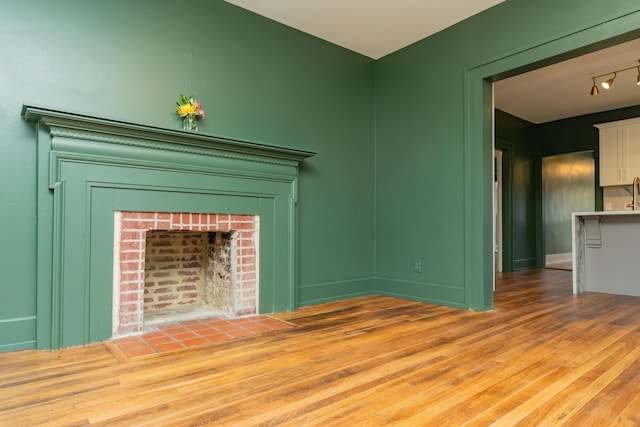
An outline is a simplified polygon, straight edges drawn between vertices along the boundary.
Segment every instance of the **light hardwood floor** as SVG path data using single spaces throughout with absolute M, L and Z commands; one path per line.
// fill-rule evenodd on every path
M 108 342 L 53 352 L 26 351 L 0 354 L 0 426 L 61 426 L 104 425 L 187 426 L 214 425 L 361 426 L 398 425 L 416 426 L 559 425 L 582 426 L 640 425 L 640 298 L 595 294 L 571 295 L 571 272 L 552 270 L 536 270 L 502 275 L 498 278 L 495 311 L 482 313 L 378 296 L 366 297 L 308 307 L 280 316 L 299 327 L 235 341 L 126 360 Z

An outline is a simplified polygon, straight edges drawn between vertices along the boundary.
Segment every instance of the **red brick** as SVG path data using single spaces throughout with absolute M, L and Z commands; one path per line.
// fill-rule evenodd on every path
M 170 248 L 166 248 L 160 249 L 158 251 L 159 254 L 179 254 L 181 250 L 173 247 Z
M 120 305 L 120 312 L 122 317 L 122 314 L 131 313 L 137 313 L 137 304 L 127 303 Z
M 138 301 L 139 297 L 137 293 L 121 293 L 120 297 L 120 301 L 121 303 L 134 302 Z
M 250 230 L 254 230 L 254 226 L 253 222 L 236 222 L 232 224 L 232 228 L 236 230 L 246 230 L 244 231 Z
M 138 281 L 140 278 L 140 272 L 136 271 L 137 272 L 122 272 L 121 270 L 120 277 L 120 282 L 125 282 Z
M 159 281 L 158 284 L 160 286 L 167 287 L 165 286 L 177 285 L 179 282 L 175 280 L 165 280 L 163 281 Z
M 149 241 L 149 246 L 154 247 L 168 247 L 172 246 L 172 242 L 169 240 L 165 238 L 156 238 Z
M 120 286 L 120 292 L 135 291 L 139 290 L 140 284 L 141 283 L 137 282 L 123 283 L 121 281 Z
M 256 252 L 255 247 L 251 246 L 249 247 L 243 247 L 238 251 L 240 257 L 254 257 L 256 256 Z
M 121 251 L 119 255 L 120 261 L 136 261 L 140 260 L 143 256 L 143 253 L 137 252 L 135 252 Z
M 182 268 L 188 269 L 189 268 L 200 268 L 202 267 L 202 263 L 200 262 L 185 262 L 187 263 L 183 263 Z
M 183 240 L 180 244 L 181 246 L 190 247 L 196 247 L 200 252 L 201 248 L 202 244 L 203 244 L 202 240 L 203 239 L 191 237 L 193 238 L 187 238 Z
M 249 281 L 255 281 L 256 279 L 256 275 L 255 271 L 251 271 L 253 272 L 239 273 L 236 280 L 244 282 Z
M 138 216 L 137 214 L 138 219 L 141 219 L 152 220 L 156 218 L 156 214 L 153 212 L 138 212 Z
M 160 255 L 154 256 L 153 257 L 149 257 L 147 260 L 148 263 L 152 262 L 155 263 L 170 262 L 175 261 L 175 257 L 164 254 Z
M 120 234 L 120 241 L 139 241 L 143 239 L 143 233 L 140 231 L 131 231 L 125 230 L 123 229 Z
M 142 220 L 131 220 L 125 219 L 122 224 L 122 228 L 124 231 L 141 230 L 149 230 L 154 228 L 154 221 Z
M 198 274 L 198 272 L 197 271 L 189 270 L 181 270 L 176 273 L 180 276 L 193 276 Z
M 119 243 L 120 247 L 120 251 L 138 251 L 142 250 L 141 245 L 142 241 L 138 240 L 134 241 L 128 241 L 124 242 L 122 241 Z
M 182 298 L 189 298 L 196 299 L 198 298 L 198 294 L 196 293 L 186 293 L 182 295 Z M 194 302 L 196 301 L 192 301 L 192 303 Z
M 154 272 L 151 276 L 155 278 L 167 277 L 171 275 L 170 274 L 169 272 Z
M 140 262 L 138 261 L 127 261 L 123 262 L 120 262 L 120 268 L 121 272 L 131 273 L 140 271 Z

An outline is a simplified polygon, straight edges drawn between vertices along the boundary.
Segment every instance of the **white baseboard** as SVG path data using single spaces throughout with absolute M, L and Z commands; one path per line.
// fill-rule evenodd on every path
M 550 265 L 559 264 L 561 263 L 572 262 L 572 254 L 570 251 L 569 253 L 549 254 L 545 256 L 545 265 L 549 266 Z

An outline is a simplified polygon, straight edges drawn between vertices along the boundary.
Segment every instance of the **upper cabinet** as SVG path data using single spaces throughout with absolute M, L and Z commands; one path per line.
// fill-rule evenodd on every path
M 600 186 L 610 186 L 631 185 L 635 176 L 640 176 L 640 118 L 631 119 L 594 125 L 599 129 L 599 152 L 600 174 Z

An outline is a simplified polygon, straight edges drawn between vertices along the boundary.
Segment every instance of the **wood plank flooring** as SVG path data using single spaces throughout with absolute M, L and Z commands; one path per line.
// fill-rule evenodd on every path
M 124 358 L 112 344 L 101 343 L 53 352 L 24 351 L 0 354 L 0 426 L 199 426 L 203 425 L 266 426 L 369 426 L 392 425 L 415 426 L 546 426 L 640 426 L 640 298 L 591 293 L 574 296 L 571 291 L 571 271 L 535 270 L 501 275 L 497 279 L 496 308 L 491 312 L 481 313 L 380 296 L 366 297 L 308 307 L 278 317 L 298 326 L 292 329 L 131 359 Z

